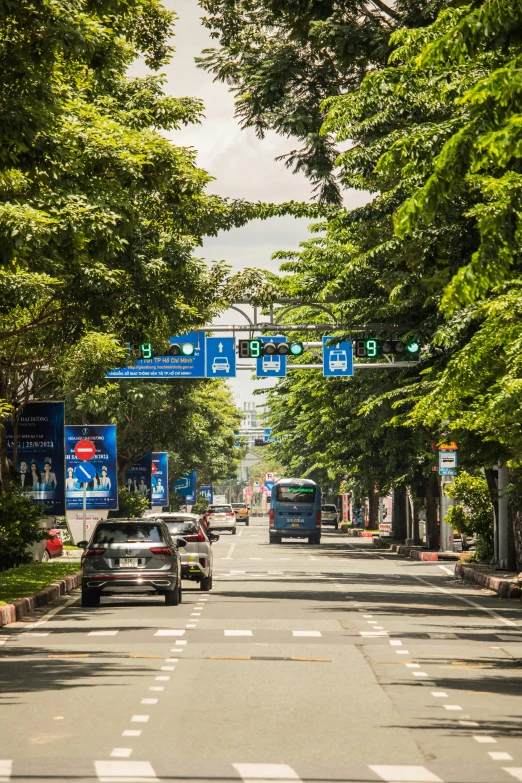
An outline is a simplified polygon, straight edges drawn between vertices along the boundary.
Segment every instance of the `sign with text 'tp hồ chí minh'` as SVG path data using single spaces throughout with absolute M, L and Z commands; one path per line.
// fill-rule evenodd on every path
M 112 370 L 107 373 L 107 378 L 188 378 L 205 378 L 205 332 L 196 331 L 189 334 L 170 338 L 170 345 L 194 344 L 194 355 L 156 356 L 150 359 L 138 359 L 133 365 Z

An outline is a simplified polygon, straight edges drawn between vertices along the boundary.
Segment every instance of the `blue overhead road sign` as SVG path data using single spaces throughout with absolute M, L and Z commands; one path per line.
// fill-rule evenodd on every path
M 323 346 L 323 377 L 334 377 L 353 376 L 353 348 L 351 340 L 344 341 L 334 344 L 332 340 L 335 339 L 330 336 L 323 336 L 322 340 Z
M 107 378 L 205 378 L 205 333 L 196 331 L 188 334 L 170 338 L 170 345 L 176 344 L 181 345 L 191 343 L 195 346 L 194 355 L 164 356 L 156 356 L 150 359 L 138 359 L 134 365 L 116 369 L 107 373 Z
M 94 478 L 96 474 L 96 468 L 89 462 L 80 462 L 76 467 L 73 474 L 75 479 L 81 483 L 87 483 L 91 482 Z
M 205 350 L 206 354 L 206 376 L 210 378 L 228 378 L 236 376 L 236 364 L 235 341 L 233 337 L 207 337 Z
M 256 377 L 286 377 L 287 363 L 287 355 L 272 354 L 274 355 L 263 355 L 256 359 Z M 263 343 L 267 343 L 271 342 L 276 343 L 287 342 L 286 336 L 262 337 L 259 339 Z

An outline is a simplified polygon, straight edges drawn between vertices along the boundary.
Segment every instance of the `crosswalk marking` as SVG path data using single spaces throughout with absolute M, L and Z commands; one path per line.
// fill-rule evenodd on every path
M 95 761 L 95 769 L 100 783 L 150 783 L 159 782 L 155 772 L 149 761 Z
M 522 767 L 517 767 L 519 768 L 501 768 L 509 774 L 513 776 L 516 780 L 521 781 L 522 781 Z
M 104 630 L 102 631 L 91 631 L 86 635 L 93 636 L 115 636 L 118 632 L 118 630 Z
M 294 630 L 292 633 L 294 637 L 321 637 L 322 635 L 320 631 L 298 631 Z
M 156 630 L 155 636 L 182 636 L 185 634 L 185 630 L 169 629 L 162 629 L 157 631 Z
M 9 781 L 11 776 L 12 770 L 12 764 L 13 764 L 12 760 L 0 760 L 0 782 L 5 783 Z
M 423 766 L 397 765 L 369 765 L 369 768 L 387 783 L 442 783 L 441 779 L 436 775 Z
M 227 636 L 253 636 L 253 632 L 250 630 L 224 630 L 224 635 Z

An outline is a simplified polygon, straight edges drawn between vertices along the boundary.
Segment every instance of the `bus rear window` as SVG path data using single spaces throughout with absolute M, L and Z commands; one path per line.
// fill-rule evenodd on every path
M 315 500 L 315 496 L 316 488 L 308 486 L 297 486 L 287 485 L 285 486 L 277 486 L 277 501 L 281 502 L 296 503 L 313 503 Z

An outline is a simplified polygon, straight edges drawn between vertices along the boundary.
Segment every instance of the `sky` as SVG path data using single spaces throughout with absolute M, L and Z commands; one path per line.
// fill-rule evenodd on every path
M 165 92 L 178 97 L 189 96 L 201 98 L 205 106 L 205 117 L 202 123 L 167 134 L 175 144 L 196 148 L 197 163 L 215 178 L 208 190 L 225 197 L 258 201 L 281 202 L 290 200 L 307 201 L 311 199 L 311 186 L 302 174 L 294 174 L 274 158 L 287 152 L 295 146 L 295 140 L 283 138 L 269 131 L 263 140 L 258 139 L 252 129 L 242 130 L 234 116 L 234 100 L 226 85 L 213 81 L 213 76 L 198 68 L 194 61 L 203 49 L 217 45 L 200 22 L 201 11 L 195 0 L 163 0 L 165 6 L 178 14 L 174 42 L 176 52 L 171 62 L 162 70 L 166 77 Z M 279 264 L 270 257 L 277 250 L 295 250 L 306 239 L 309 220 L 283 217 L 255 222 L 205 239 L 200 256 L 206 260 L 225 260 L 235 271 L 252 266 L 277 272 Z M 251 380 L 249 372 L 241 372 L 230 384 L 234 392 L 240 394 L 241 403 L 254 400 L 253 390 L 269 382 Z M 354 207 L 367 202 L 367 195 L 354 191 L 346 193 L 345 204 Z M 216 324 L 239 324 L 244 321 L 238 313 L 229 311 L 216 320 Z M 131 70 L 131 75 L 142 76 L 148 72 L 143 62 L 136 62 Z

